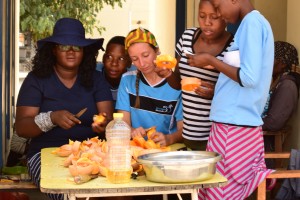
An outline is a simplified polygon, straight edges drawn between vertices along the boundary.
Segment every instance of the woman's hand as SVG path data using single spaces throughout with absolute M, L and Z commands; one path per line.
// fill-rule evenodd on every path
M 155 143 L 160 145 L 160 147 L 164 147 L 170 145 L 170 141 L 169 143 L 167 136 L 160 132 L 155 132 L 151 134 L 151 138 L 149 138 L 155 142 Z
M 187 56 L 187 63 L 191 66 L 197 67 L 199 68 L 203 68 L 212 69 L 212 67 L 209 62 L 210 57 L 212 57 L 213 56 L 207 53 L 198 53 L 194 55 L 188 55 L 190 54 L 185 55 Z
M 195 89 L 195 93 L 202 97 L 209 99 L 212 99 L 213 98 L 215 85 L 214 83 L 209 81 L 205 81 L 201 80 L 201 86 L 200 86 Z
M 58 126 L 64 129 L 69 129 L 76 125 L 76 124 L 80 124 L 81 122 L 75 115 L 66 110 L 60 110 L 58 111 L 54 111 L 50 113 L 51 120 L 53 124 Z
M 132 129 L 131 134 L 131 136 L 132 138 L 137 137 L 145 137 L 146 135 L 146 130 L 142 127 L 137 127 L 139 128 Z
M 105 118 L 101 123 L 101 121 L 94 123 L 92 123 L 92 130 L 97 133 L 104 133 L 105 131 L 105 129 L 108 123 L 112 120 L 113 116 L 113 102 L 111 101 L 100 101 L 102 102 L 96 102 L 97 108 L 99 115 L 103 115 Z
M 173 72 L 172 69 L 164 68 L 166 67 L 160 68 L 162 67 L 156 67 L 154 70 L 158 75 L 159 76 L 162 78 L 167 78 L 171 76 Z
M 162 147 L 169 145 L 169 141 L 168 143 L 167 138 L 163 133 L 159 132 L 154 132 L 151 134 L 151 138 L 147 138 L 153 140 L 156 144 L 160 144 L 161 148 Z M 146 130 L 142 127 L 138 127 L 138 128 L 133 129 L 131 134 L 132 138 L 137 137 L 143 137 L 147 136 L 147 134 Z
M 93 131 L 97 133 L 101 133 L 105 131 L 106 125 L 107 125 L 109 121 L 108 122 L 107 114 L 105 113 L 100 113 L 99 116 L 103 116 L 103 118 L 100 118 L 103 120 L 97 120 L 92 123 L 92 127 Z

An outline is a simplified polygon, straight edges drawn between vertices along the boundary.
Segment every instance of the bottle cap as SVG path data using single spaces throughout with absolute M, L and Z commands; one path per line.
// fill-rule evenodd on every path
M 119 118 L 123 118 L 123 113 L 113 113 L 113 117 L 114 119 Z

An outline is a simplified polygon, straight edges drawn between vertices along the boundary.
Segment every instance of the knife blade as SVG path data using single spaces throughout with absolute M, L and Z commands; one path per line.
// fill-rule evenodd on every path
M 84 114 L 86 112 L 87 108 L 83 108 L 83 109 L 78 112 L 78 113 L 74 115 L 77 119 L 78 118 Z

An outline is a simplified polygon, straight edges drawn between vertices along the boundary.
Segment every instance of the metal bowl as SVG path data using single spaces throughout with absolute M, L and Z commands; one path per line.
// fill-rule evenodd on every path
M 201 151 L 171 151 L 173 152 L 168 152 L 152 153 L 143 155 L 138 157 L 137 161 L 142 164 L 147 178 L 149 181 L 167 183 L 177 183 L 192 182 L 201 181 L 212 178 L 216 171 L 216 163 L 221 159 L 221 155 L 217 153 L 213 152 Z

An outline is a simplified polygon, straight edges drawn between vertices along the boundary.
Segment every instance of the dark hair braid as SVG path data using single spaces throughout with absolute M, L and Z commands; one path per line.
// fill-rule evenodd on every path
M 139 91 L 139 84 L 141 76 L 141 71 L 139 70 L 137 70 L 136 81 L 136 85 L 135 83 L 136 87 L 136 96 L 134 108 L 140 108 L 140 104 Z

